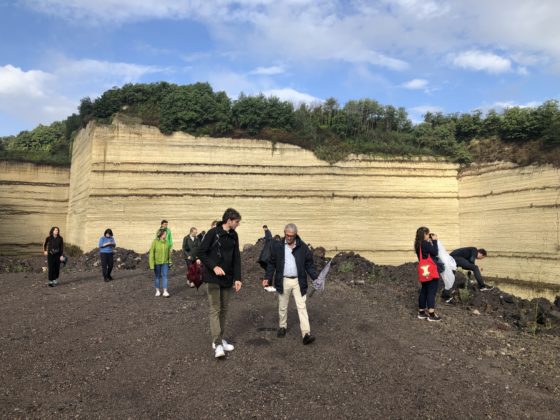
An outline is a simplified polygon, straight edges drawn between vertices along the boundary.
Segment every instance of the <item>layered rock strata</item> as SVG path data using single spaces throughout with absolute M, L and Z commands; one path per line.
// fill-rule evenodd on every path
M 13 255 L 34 252 L 40 252 L 44 239 L 52 226 L 59 226 L 64 237 L 66 231 L 66 220 L 68 204 L 69 172 L 68 168 L 62 168 L 35 164 L 0 161 L 0 255 Z
M 182 133 L 165 136 L 155 128 L 122 123 L 117 119 L 111 126 L 92 123 L 78 135 L 74 143 L 71 170 L 38 165 L 0 162 L 0 208 L 0 253 L 22 253 L 38 250 L 50 226 L 59 225 L 66 240 L 86 250 L 94 249 L 105 228 L 113 228 L 119 245 L 140 252 L 147 250 L 162 219 L 169 220 L 176 250 L 192 225 L 207 231 L 212 220 L 220 218 L 225 208 L 234 207 L 244 216 L 239 231 L 242 244 L 255 242 L 262 234 L 261 225 L 266 224 L 279 235 L 286 223 L 295 222 L 306 242 L 326 247 L 328 255 L 341 251 L 355 251 L 380 264 L 397 264 L 416 260 L 411 248 L 416 227 L 425 225 L 438 234 L 448 250 L 461 246 L 475 246 L 487 248 L 491 257 L 479 262 L 485 275 L 560 284 L 560 172 L 552 167 L 533 167 L 519 168 L 509 164 L 495 164 L 459 169 L 457 165 L 429 159 L 384 159 L 353 156 L 332 166 L 318 159 L 312 153 L 295 146 L 258 140 L 198 138 Z
M 464 247 L 470 245 L 487 248 L 491 257 L 481 262 L 485 273 L 492 276 L 560 284 L 560 170 L 549 166 L 540 167 L 534 166 L 519 168 L 509 164 L 493 164 L 469 168 L 462 171 L 459 177 L 459 214 L 461 243 Z
M 81 132 L 75 142 L 72 164 L 68 222 L 71 238 L 85 250 L 93 248 L 105 228 L 110 227 L 115 231 L 119 245 L 141 252 L 147 251 L 162 218 L 169 220 L 177 249 L 191 226 L 204 230 L 229 207 L 238 209 L 244 218 L 239 231 L 242 243 L 253 242 L 262 235 L 261 225 L 267 224 L 274 233 L 280 233 L 287 222 L 296 222 L 303 238 L 312 244 L 325 246 L 331 255 L 337 251 L 355 251 L 380 263 L 399 263 L 413 259 L 412 245 L 415 228 L 425 224 L 442 235 L 449 247 L 459 246 L 457 165 L 431 160 L 390 160 L 353 158 L 331 165 L 319 160 L 310 152 L 295 146 L 283 144 L 272 145 L 269 141 L 198 138 L 182 133 L 164 136 L 157 129 L 139 125 L 133 126 L 116 123 L 109 126 L 98 125 Z

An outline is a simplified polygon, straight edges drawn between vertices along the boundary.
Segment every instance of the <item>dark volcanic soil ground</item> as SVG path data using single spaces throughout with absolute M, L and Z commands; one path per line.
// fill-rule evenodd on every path
M 113 282 L 103 283 L 97 267 L 83 272 L 64 270 L 57 288 L 46 287 L 46 273 L 0 273 L 0 417 L 5 418 L 43 417 L 136 418 L 299 418 L 325 419 L 356 418 L 560 418 L 560 336 L 543 333 L 532 334 L 519 328 L 492 303 L 504 301 L 497 289 L 477 316 L 471 304 L 439 305 L 442 323 L 432 323 L 415 319 L 416 285 L 413 279 L 400 277 L 408 268 L 373 267 L 355 257 L 339 261 L 328 278 L 326 291 L 308 298 L 308 310 L 316 342 L 309 346 L 302 346 L 294 303 L 290 307 L 288 336 L 276 339 L 277 297 L 258 286 L 259 270 L 254 262 L 257 249 L 244 253 L 244 288 L 232 298 L 227 335 L 237 348 L 223 361 L 215 361 L 210 346 L 207 299 L 203 287 L 199 291 L 185 287 L 183 266 L 178 264 L 170 279 L 171 299 L 157 298 L 153 295 L 151 273 L 139 263 L 136 269 L 115 271 Z M 366 277 L 357 269 L 362 266 L 370 271 Z

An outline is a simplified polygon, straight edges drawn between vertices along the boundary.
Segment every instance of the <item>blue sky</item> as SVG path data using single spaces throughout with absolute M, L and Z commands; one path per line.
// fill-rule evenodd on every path
M 274 95 L 296 103 L 320 101 L 332 96 L 342 104 L 351 99 L 372 98 L 382 103 L 405 107 L 413 121 L 419 121 L 426 111 L 458 112 L 514 106 L 534 106 L 548 99 L 560 99 L 560 3 L 556 0 L 379 0 L 375 1 L 297 0 L 95 0 L 0 0 L 0 135 L 7 135 L 64 118 L 76 110 L 80 98 L 87 96 L 94 98 L 109 88 L 131 82 L 167 81 L 182 84 L 208 80 L 216 90 L 224 90 L 234 99 L 241 93 Z

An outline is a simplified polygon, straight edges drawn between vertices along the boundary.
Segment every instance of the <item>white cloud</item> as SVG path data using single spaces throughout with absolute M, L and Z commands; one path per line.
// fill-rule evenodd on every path
M 391 0 L 385 2 L 391 5 L 395 3 L 400 6 L 402 10 L 414 16 L 419 19 L 430 19 L 446 15 L 450 10 L 450 6 L 443 1 L 421 0 Z
M 508 108 L 516 107 L 523 108 L 532 108 L 537 107 L 542 104 L 542 101 L 529 101 L 524 103 L 520 103 L 515 101 L 497 101 L 489 105 L 482 105 L 479 109 L 482 111 L 487 112 L 491 110 L 495 110 L 500 112 Z
M 407 82 L 406 82 L 401 85 L 404 88 L 414 90 L 422 89 L 426 89 L 428 86 L 428 81 L 424 79 L 413 79 Z
M 412 58 L 429 55 L 435 58 L 453 51 L 466 51 L 474 49 L 496 49 L 517 54 L 544 57 L 553 69 L 560 60 L 560 7 L 557 2 L 537 0 L 479 0 L 460 1 L 440 0 L 382 0 L 375 2 L 357 0 L 346 3 L 335 0 L 288 0 L 280 2 L 269 0 L 98 0 L 94 1 L 72 0 L 20 0 L 33 10 L 86 24 L 120 24 L 132 21 L 155 19 L 185 19 L 197 21 L 206 25 L 212 37 L 237 48 L 242 45 L 258 56 L 277 56 L 281 54 L 288 60 L 342 60 L 352 63 L 367 63 L 395 70 L 405 69 Z M 505 71 L 509 68 L 507 58 L 486 55 L 479 58 L 486 62 L 482 64 L 473 63 L 468 56 L 459 56 L 457 65 L 497 73 Z M 524 67 L 532 64 L 518 62 Z
M 424 115 L 429 112 L 432 113 L 438 113 L 444 111 L 442 107 L 431 105 L 423 105 L 419 106 L 413 107 L 407 110 L 410 118 L 413 123 L 416 124 L 422 123 Z
M 49 123 L 57 119 L 68 116 L 75 108 L 77 103 L 63 95 L 58 95 L 54 86 L 57 82 L 57 77 L 53 74 L 39 70 L 31 70 L 27 71 L 11 65 L 0 66 L 0 111 L 17 120 L 30 124 Z
M 43 70 L 25 70 L 8 64 L 0 68 L 0 111 L 19 121 L 32 125 L 47 124 L 53 121 L 63 119 L 75 111 L 81 98 L 87 96 L 96 95 L 113 86 L 129 82 L 135 82 L 147 74 L 164 71 L 165 70 L 157 67 L 125 63 L 101 61 L 88 59 L 78 60 L 73 60 L 63 57 L 56 57 L 54 63 L 53 70 L 48 72 Z
M 51 74 L 38 70 L 25 71 L 20 68 L 10 65 L 6 65 L 0 68 L 0 95 L 5 97 L 22 95 L 22 96 L 34 98 L 46 97 L 45 86 L 53 77 Z
M 81 60 L 64 60 L 57 72 L 59 76 L 64 77 L 74 75 L 79 75 L 82 77 L 87 77 L 101 79 L 108 77 L 121 82 L 127 83 L 135 81 L 148 74 L 161 73 L 166 69 L 155 66 L 149 66 L 119 62 L 112 62 L 88 59 Z
M 314 96 L 295 90 L 291 88 L 282 88 L 278 89 L 272 89 L 261 92 L 266 96 L 273 96 L 277 97 L 282 100 L 291 102 L 297 105 L 303 103 L 309 104 L 314 103 L 323 102 L 323 100 Z
M 512 64 L 510 60 L 497 55 L 493 53 L 485 52 L 477 50 L 471 50 L 455 54 L 453 54 L 449 57 L 453 65 L 460 68 L 477 71 L 485 71 L 489 73 L 502 73 L 512 71 Z
M 255 75 L 268 75 L 268 76 L 281 74 L 286 72 L 285 71 L 284 67 L 280 66 L 272 66 L 268 67 L 258 67 L 251 71 L 250 74 Z
M 256 77 L 249 74 L 245 74 L 228 71 L 220 71 L 206 74 L 208 82 L 213 86 L 214 90 L 222 90 L 226 92 L 230 98 L 236 99 L 241 92 L 247 95 L 255 95 L 262 94 L 266 96 L 275 96 L 282 100 L 293 102 L 294 104 L 307 103 L 322 102 L 322 99 L 306 93 L 298 91 L 292 88 L 278 87 L 271 78 L 265 77 Z
M 410 111 L 415 113 L 418 114 L 425 114 L 428 112 L 434 113 L 443 112 L 443 108 L 438 106 L 428 105 L 421 105 L 423 106 L 418 106 L 410 108 Z

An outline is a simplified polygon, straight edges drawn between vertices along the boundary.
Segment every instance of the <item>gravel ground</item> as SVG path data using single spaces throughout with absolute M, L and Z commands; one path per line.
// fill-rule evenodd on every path
M 470 303 L 438 306 L 443 322 L 432 323 L 414 318 L 417 286 L 409 275 L 410 267 L 380 267 L 363 261 L 359 256 L 343 256 L 331 269 L 326 290 L 307 299 L 315 344 L 302 346 L 294 301 L 290 307 L 288 336 L 276 339 L 277 298 L 259 287 L 260 268 L 254 263 L 259 248 L 253 247 L 244 252 L 244 288 L 232 298 L 226 335 L 237 348 L 223 361 L 214 360 L 210 344 L 208 308 L 204 286 L 199 290 L 186 287 L 184 266 L 176 263 L 170 279 L 170 299 L 153 296 L 151 273 L 140 265 L 135 269 L 115 271 L 115 281 L 103 283 L 98 268 L 81 271 L 63 270 L 59 287 L 46 287 L 46 273 L 20 272 L 0 273 L 0 329 L 0 417 L 5 418 L 264 418 L 359 419 L 368 418 L 560 418 L 560 336 L 544 333 L 532 334 L 516 325 L 499 310 L 475 311 Z M 502 302 L 498 289 L 486 300 Z

